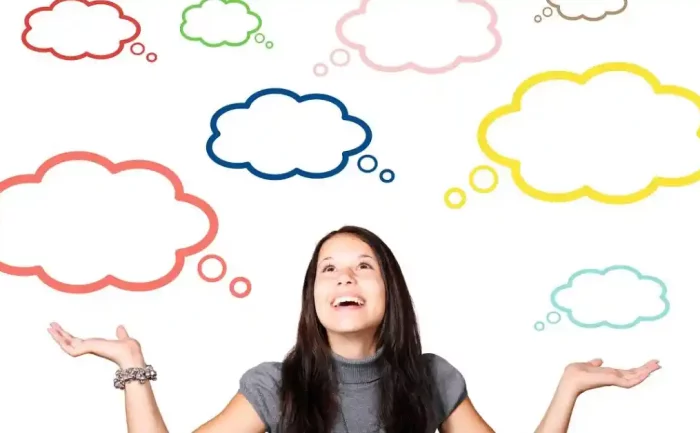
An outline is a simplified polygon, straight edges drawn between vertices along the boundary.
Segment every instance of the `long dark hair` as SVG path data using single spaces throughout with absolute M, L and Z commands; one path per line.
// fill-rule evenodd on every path
M 341 234 L 353 235 L 370 246 L 376 255 L 386 287 L 386 302 L 385 315 L 377 333 L 377 346 L 383 349 L 381 358 L 382 373 L 379 383 L 381 395 L 379 411 L 380 422 L 387 433 L 425 433 L 433 419 L 432 386 L 428 367 L 422 360 L 422 349 L 418 326 L 412 300 L 398 262 L 390 249 L 377 235 L 363 228 L 352 226 L 346 226 L 328 234 L 318 242 L 306 272 L 302 294 L 302 310 L 299 322 L 296 343 L 283 362 L 281 388 L 281 416 L 280 425 L 284 433 L 330 433 L 338 417 L 337 380 L 333 371 L 333 360 L 325 329 L 317 317 L 314 300 L 314 292 L 317 264 L 321 247 L 331 237 Z

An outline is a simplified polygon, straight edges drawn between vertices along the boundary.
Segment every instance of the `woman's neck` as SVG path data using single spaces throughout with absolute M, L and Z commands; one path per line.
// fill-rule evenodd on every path
M 381 377 L 382 371 L 382 364 L 380 360 L 382 354 L 382 350 L 380 347 L 373 355 L 359 359 L 350 359 L 343 357 L 337 353 L 333 353 L 333 359 L 334 369 L 338 379 L 341 384 L 368 384 L 376 381 Z
M 333 352 L 343 358 L 351 360 L 358 360 L 367 358 L 373 356 L 377 350 L 376 341 L 373 334 L 363 333 L 366 335 L 361 335 L 361 333 L 345 334 L 337 334 L 328 332 L 328 338 L 330 347 Z

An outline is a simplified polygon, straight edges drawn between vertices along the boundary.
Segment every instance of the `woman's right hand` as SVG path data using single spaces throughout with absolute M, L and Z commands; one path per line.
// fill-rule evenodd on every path
M 131 367 L 144 367 L 145 365 L 140 345 L 138 341 L 130 337 L 125 328 L 121 325 L 117 327 L 116 334 L 117 339 L 111 340 L 100 338 L 93 338 L 83 339 L 75 337 L 66 331 L 58 323 L 51 323 L 48 331 L 64 352 L 73 357 L 77 357 L 87 354 L 95 355 L 113 362 L 123 369 Z

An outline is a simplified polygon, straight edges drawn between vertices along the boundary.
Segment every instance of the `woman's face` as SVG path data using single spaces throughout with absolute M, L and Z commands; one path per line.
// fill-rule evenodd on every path
M 339 334 L 375 330 L 381 323 L 384 317 L 386 296 L 385 285 L 375 253 L 368 245 L 354 236 L 346 234 L 339 234 L 326 241 L 320 251 L 314 291 L 315 308 L 320 321 L 329 333 Z

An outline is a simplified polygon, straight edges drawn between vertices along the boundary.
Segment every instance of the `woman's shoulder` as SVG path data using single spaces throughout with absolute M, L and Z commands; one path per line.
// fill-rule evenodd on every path
M 281 381 L 282 362 L 263 362 L 250 368 L 242 374 L 240 381 L 242 386 L 259 388 L 261 387 L 265 389 L 274 390 L 278 388 Z
M 426 363 L 433 378 L 438 380 L 441 382 L 445 380 L 459 380 L 464 381 L 461 372 L 447 360 L 439 355 L 432 353 L 425 353 L 421 355 L 423 360 Z
M 279 393 L 281 381 L 281 375 L 282 363 L 278 362 L 264 362 L 246 370 L 241 377 L 239 391 L 248 401 L 252 406 L 266 427 L 266 431 L 276 431 L 280 410 Z
M 426 363 L 433 383 L 435 404 L 441 422 L 445 420 L 460 403 L 468 396 L 465 378 L 459 370 L 444 358 L 436 354 L 430 353 L 426 353 L 421 356 Z

